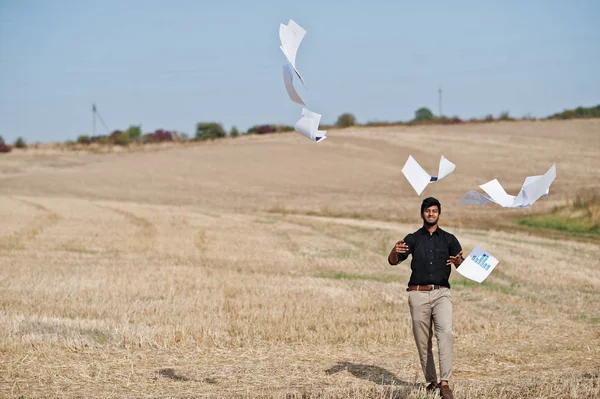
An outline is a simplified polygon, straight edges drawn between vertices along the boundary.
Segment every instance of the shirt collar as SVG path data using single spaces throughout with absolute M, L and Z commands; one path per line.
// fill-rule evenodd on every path
M 432 235 L 439 235 L 443 232 L 439 225 L 438 225 L 437 229 L 434 231 Z M 425 235 L 429 236 L 429 231 L 424 227 L 421 228 L 421 232 L 424 236 Z

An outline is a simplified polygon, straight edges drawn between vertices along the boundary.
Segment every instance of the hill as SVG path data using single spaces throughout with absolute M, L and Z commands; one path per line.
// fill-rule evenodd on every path
M 454 385 L 456 398 L 599 397 L 600 345 L 598 299 L 600 295 L 600 249 L 596 233 L 548 229 L 541 218 L 553 215 L 562 222 L 597 217 L 597 200 L 583 200 L 585 193 L 599 190 L 600 120 L 499 122 L 479 125 L 354 128 L 332 131 L 326 141 L 316 144 L 295 133 L 242 137 L 143 151 L 102 154 L 48 150 L 13 151 L 0 157 L 0 374 L 0 395 L 15 397 L 154 397 L 419 398 L 426 397 L 411 330 L 405 289 L 410 271 L 408 264 L 390 267 L 385 259 L 394 242 L 419 227 L 418 207 L 425 196 L 436 196 L 442 203 L 442 227 L 456 234 L 466 252 L 478 244 L 500 259 L 500 265 L 482 285 L 452 273 L 455 345 Z M 542 174 L 554 163 L 558 174 L 548 197 L 530 209 L 510 210 L 491 205 L 480 207 L 458 205 L 463 193 L 497 177 L 510 194 L 519 189 L 526 175 Z M 429 186 L 419 198 L 399 171 L 410 154 L 428 171 L 435 172 L 442 154 L 458 166 L 452 176 Z

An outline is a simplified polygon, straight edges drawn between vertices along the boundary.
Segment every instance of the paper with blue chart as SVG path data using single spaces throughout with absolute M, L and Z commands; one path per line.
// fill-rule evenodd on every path
M 402 167 L 402 172 L 418 195 L 420 195 L 426 187 L 429 184 L 440 180 L 452 173 L 455 168 L 454 164 L 448 160 L 442 155 L 440 160 L 438 172 L 438 176 L 432 176 L 427 173 L 411 155 L 410 155 L 403 168 Z
M 486 279 L 497 265 L 500 262 L 493 256 L 490 253 L 479 247 L 475 247 L 456 270 L 460 274 L 469 279 L 480 283 Z
M 528 208 L 539 199 L 546 197 L 549 193 L 549 188 L 556 177 L 556 168 L 553 164 L 544 175 L 527 176 L 517 196 L 508 195 L 497 179 L 492 180 L 480 186 L 479 187 L 488 194 L 488 197 L 474 190 L 469 190 L 460 201 L 461 204 L 484 205 L 488 202 L 493 202 L 503 207 L 516 208 Z

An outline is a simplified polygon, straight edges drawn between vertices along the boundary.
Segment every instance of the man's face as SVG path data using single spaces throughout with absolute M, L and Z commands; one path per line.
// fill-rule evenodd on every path
M 427 208 L 423 211 L 422 217 L 425 224 L 429 226 L 433 226 L 437 224 L 439 219 L 439 210 L 436 204 Z

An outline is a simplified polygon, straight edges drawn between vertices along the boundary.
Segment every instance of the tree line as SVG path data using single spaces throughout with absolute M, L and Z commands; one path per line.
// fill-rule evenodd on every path
M 153 132 L 143 134 L 141 125 L 132 125 L 124 130 L 115 130 L 109 134 L 96 136 L 82 135 L 78 136 L 76 141 L 66 141 L 66 145 L 89 145 L 94 144 L 127 146 L 133 143 L 146 144 L 151 143 L 189 141 L 202 141 L 230 137 L 237 137 L 242 134 L 266 134 L 293 131 L 293 126 L 272 124 L 254 125 L 242 133 L 234 125 L 228 133 L 220 122 L 198 122 L 196 126 L 194 137 L 190 137 L 188 134 L 171 130 L 158 129 Z M 421 107 L 415 111 L 414 118 L 408 121 L 370 121 L 363 124 L 359 123 L 354 115 L 348 112 L 341 114 L 333 125 L 323 125 L 319 127 L 324 130 L 357 126 L 407 126 L 427 124 L 487 123 L 497 121 L 535 120 L 537 119 L 529 116 L 518 118 L 510 116 L 509 112 L 502 112 L 496 117 L 490 114 L 481 119 L 475 118 L 463 120 L 457 116 L 448 117 L 444 116 L 436 116 L 428 107 Z M 541 119 L 550 120 L 560 120 L 582 118 L 600 118 L 600 105 L 589 107 L 581 107 L 556 113 Z M 17 138 L 12 146 L 6 143 L 0 135 L 0 153 L 10 152 L 13 147 L 21 149 L 28 147 L 22 136 Z

